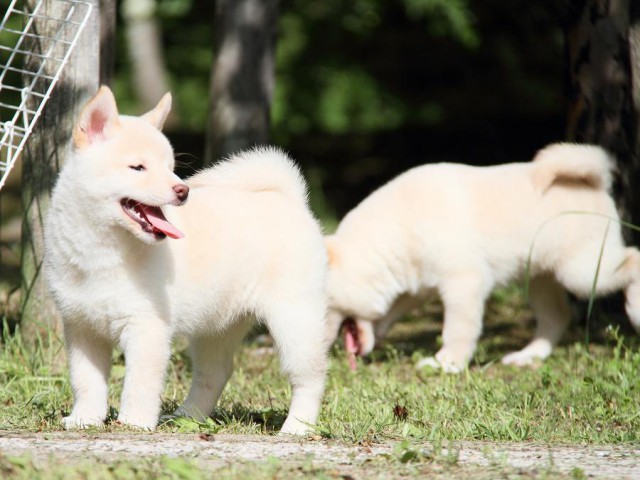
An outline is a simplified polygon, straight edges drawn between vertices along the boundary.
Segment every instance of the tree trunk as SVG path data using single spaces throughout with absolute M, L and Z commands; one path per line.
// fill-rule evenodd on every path
M 81 107 L 98 89 L 100 77 L 100 15 L 99 0 L 88 0 L 94 6 L 89 20 L 56 86 L 23 151 L 22 202 L 23 206 L 22 253 L 22 277 L 21 282 L 22 302 L 21 328 L 27 340 L 33 340 L 51 331 L 58 335 L 62 332 L 60 318 L 47 291 L 42 273 L 43 247 L 43 225 L 52 189 L 58 171 L 69 149 L 72 127 Z M 67 11 L 69 3 L 52 1 L 45 2 L 42 16 L 49 15 L 58 18 Z M 35 29 L 42 36 L 51 36 L 59 27 L 58 23 L 38 18 L 35 22 Z M 49 46 L 48 41 L 33 38 L 28 47 L 35 52 L 44 52 Z M 33 72 L 41 66 L 36 56 L 27 61 L 26 69 Z M 51 62 L 44 62 L 43 73 L 52 75 L 58 65 Z M 46 89 L 45 82 L 38 82 L 33 90 Z M 32 9 L 36 0 L 27 0 L 28 9 Z
M 569 105 L 568 112 L 567 137 L 572 141 L 599 144 L 617 157 L 617 171 L 614 184 L 614 192 L 621 215 L 627 221 L 640 225 L 640 160 L 638 153 L 638 105 L 634 108 L 631 52 L 630 18 L 631 4 L 636 0 L 574 0 L 571 5 L 573 10 L 569 16 L 571 21 L 566 30 L 567 76 Z M 636 243 L 640 236 L 627 229 L 625 234 Z M 636 91 L 638 79 L 636 74 Z M 635 64 L 636 73 L 639 67 Z
M 100 22 L 100 50 L 99 48 L 100 63 L 99 84 L 104 85 L 111 86 L 113 75 L 115 60 L 115 53 L 116 37 L 115 37 L 117 13 L 116 8 L 116 0 L 100 0 L 99 3 L 100 10 L 99 14 Z
M 214 49 L 215 53 L 211 75 L 209 117 L 206 135 L 205 164 L 209 164 L 236 151 L 268 142 L 270 135 L 270 107 L 274 86 L 274 60 L 278 7 L 278 0 L 219 0 L 216 5 Z
M 122 13 L 125 20 L 125 27 L 127 42 L 127 48 L 131 62 L 133 77 L 133 85 L 136 95 L 141 102 L 144 110 L 149 110 L 155 107 L 161 97 L 170 90 L 161 38 L 161 28 L 155 16 L 156 0 L 150 0 L 143 2 L 136 0 L 125 0 L 122 4 Z M 165 126 L 169 127 L 177 121 L 177 115 L 173 109 L 165 122 Z
M 633 103 L 636 121 L 636 145 L 635 150 L 637 155 L 640 156 L 640 2 L 636 1 L 632 1 L 630 12 L 629 39 L 630 56 L 631 60 L 632 90 Z M 635 184 L 637 189 L 638 184 Z
M 599 144 L 615 156 L 617 164 L 614 176 L 614 196 L 622 219 L 640 226 L 640 162 L 638 138 L 638 77 L 637 48 L 633 48 L 634 29 L 630 27 L 632 3 L 637 4 L 637 0 L 573 0 L 568 17 L 570 21 L 565 31 L 566 37 L 568 104 L 567 138 L 572 141 Z M 623 330 L 630 332 L 623 307 L 624 301 L 622 293 L 597 302 L 607 315 L 594 319 L 599 328 L 604 327 L 604 321 L 617 323 Z M 623 228 L 626 240 L 635 245 L 639 244 L 640 234 L 632 229 Z M 636 61 L 632 63 L 632 54 L 636 56 Z M 636 39 L 638 34 L 636 23 L 635 31 Z M 632 8 L 637 13 L 637 5 Z M 636 91 L 634 98 L 634 83 Z

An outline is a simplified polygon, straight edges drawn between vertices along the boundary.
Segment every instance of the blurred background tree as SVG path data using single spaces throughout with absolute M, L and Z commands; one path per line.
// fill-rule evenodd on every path
M 479 164 L 528 160 L 543 144 L 564 138 L 565 126 L 563 23 L 564 3 L 551 1 L 516 3 L 503 0 L 280 0 L 273 100 L 271 115 L 271 140 L 289 151 L 300 162 L 314 188 L 313 204 L 320 215 L 341 216 L 376 186 L 402 170 L 421 163 L 447 160 Z M 180 121 L 168 131 L 177 153 L 187 153 L 183 175 L 202 164 L 208 112 L 209 86 L 213 56 L 215 2 L 198 2 L 191 0 L 157 0 L 154 15 L 161 27 L 166 68 Z M 116 95 L 129 112 L 144 110 L 131 80 L 134 67 L 123 30 L 119 28 L 115 80 Z
M 640 176 L 640 152 L 638 148 L 638 120 L 640 112 L 634 98 L 632 58 L 638 58 L 638 44 L 633 42 L 632 30 L 634 21 L 638 22 L 638 2 L 631 0 L 572 0 L 566 16 L 566 68 L 568 109 L 567 126 L 567 136 L 570 141 L 599 144 L 614 154 L 617 160 L 614 189 L 621 215 L 628 221 L 640 226 L 640 193 L 636 187 Z M 627 236 L 637 244 L 640 237 L 635 231 L 627 230 Z M 639 86 L 636 79 L 636 98 L 640 95 Z
M 270 143 L 271 105 L 275 80 L 275 52 L 278 18 L 278 0 L 217 0 L 214 27 L 213 58 L 209 93 L 204 164 L 208 165 L 237 151 Z

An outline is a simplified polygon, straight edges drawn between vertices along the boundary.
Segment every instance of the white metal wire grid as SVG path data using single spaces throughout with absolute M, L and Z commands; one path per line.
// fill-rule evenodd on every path
M 1 190 L 11 169 L 15 163 L 65 66 L 91 13 L 92 4 L 83 1 L 71 0 L 41 0 L 32 2 L 34 6 L 21 8 L 15 5 L 25 3 L 24 1 L 12 0 L 0 24 L 0 188 Z M 47 35 L 40 34 L 37 27 L 47 21 Z

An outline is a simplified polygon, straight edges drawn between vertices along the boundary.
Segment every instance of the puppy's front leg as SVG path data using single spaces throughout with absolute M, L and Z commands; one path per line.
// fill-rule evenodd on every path
M 134 320 L 124 330 L 121 336 L 121 344 L 124 351 L 126 369 L 119 416 L 118 420 L 125 424 L 152 431 L 156 427 L 161 405 L 161 396 L 164 384 L 164 378 L 170 355 L 170 328 L 158 318 Z
M 108 379 L 111 362 L 112 345 L 107 341 L 99 337 L 89 328 L 75 323 L 67 322 L 64 326 L 65 343 L 67 351 L 70 371 L 70 379 L 74 397 L 74 404 L 72 412 L 61 421 L 66 429 L 102 425 L 107 415 L 108 385 Z
M 465 369 L 473 355 L 482 331 L 482 322 L 486 299 L 492 287 L 491 282 L 479 272 L 471 271 L 450 276 L 440 284 L 440 293 L 444 308 L 443 345 L 434 358 L 430 357 L 422 360 L 417 364 L 418 368 L 425 366 L 438 367 L 449 373 L 457 373 Z
M 419 306 L 423 303 L 424 299 L 418 296 L 401 295 L 394 303 L 388 313 L 374 324 L 375 340 L 376 346 L 381 346 L 388 331 L 393 324 L 404 315 L 413 309 Z

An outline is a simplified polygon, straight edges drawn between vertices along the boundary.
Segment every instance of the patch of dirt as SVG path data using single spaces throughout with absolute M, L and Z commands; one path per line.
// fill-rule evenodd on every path
M 234 462 L 251 462 L 264 461 L 269 457 L 275 457 L 284 462 L 296 463 L 312 456 L 315 465 L 346 472 L 358 472 L 357 478 L 367 478 L 367 469 L 378 461 L 398 462 L 397 443 L 374 444 L 365 446 L 346 445 L 338 441 L 301 439 L 281 436 L 133 433 L 69 432 L 35 433 L 0 431 L 0 454 L 8 456 L 29 454 L 36 463 L 45 464 L 51 458 L 71 463 L 83 461 L 93 457 L 106 462 L 157 456 L 192 458 L 207 468 L 215 468 Z M 562 476 L 567 475 L 580 478 L 640 479 L 640 446 L 571 446 L 522 443 L 454 442 L 435 454 L 433 460 L 470 473 L 469 478 L 491 478 L 475 475 L 489 468 L 507 469 L 528 476 L 535 476 L 541 472 L 553 472 Z M 432 452 L 432 446 L 428 444 L 412 444 L 428 452 Z

